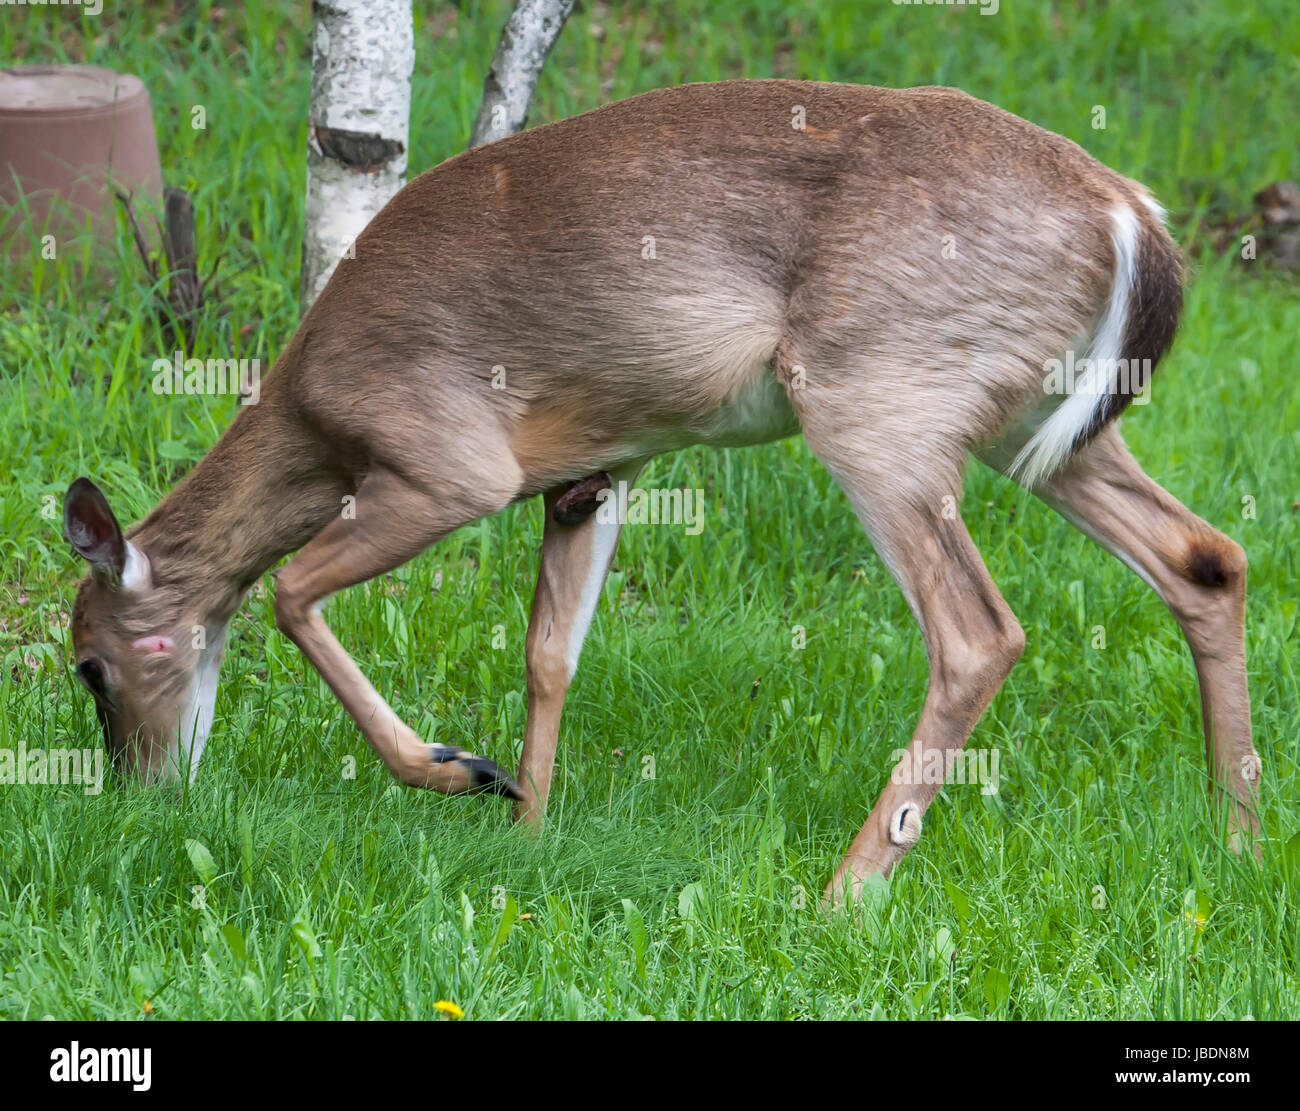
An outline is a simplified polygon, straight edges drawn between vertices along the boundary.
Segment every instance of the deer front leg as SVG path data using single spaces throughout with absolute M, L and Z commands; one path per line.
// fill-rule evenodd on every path
M 623 496 L 620 482 L 630 489 L 642 464 L 636 463 L 616 468 L 609 474 L 610 486 L 601 507 L 574 524 L 572 515 L 562 489 L 553 490 L 544 495 L 545 521 L 539 572 L 526 642 L 528 709 L 523 750 L 517 778 L 524 792 L 516 807 L 516 819 L 539 828 L 544 817 L 551 780 L 564 701 L 577 665 L 580 651 L 604 586 L 621 529 L 618 500 Z
M 1099 433 L 1064 469 L 1035 492 L 1085 533 L 1126 563 L 1154 588 L 1177 619 L 1192 652 L 1200 684 L 1206 755 L 1215 800 L 1229 802 L 1228 824 L 1231 847 L 1240 852 L 1242 837 L 1254 838 L 1259 829 L 1256 807 L 1261 762 L 1252 742 L 1244 637 L 1246 555 L 1238 544 L 1197 517 L 1143 472 L 1113 426 Z
M 276 585 L 275 610 L 277 625 L 302 651 L 333 691 L 393 775 L 403 783 L 451 794 L 482 790 L 522 798 L 518 786 L 495 763 L 450 744 L 425 744 L 396 714 L 361 672 L 322 619 L 318 606 L 328 595 L 398 567 L 456 528 L 508 504 L 515 490 L 506 471 L 494 492 L 491 475 L 429 493 L 388 471 L 378 470 L 370 473 L 356 492 L 356 518 L 336 518 L 282 569 Z

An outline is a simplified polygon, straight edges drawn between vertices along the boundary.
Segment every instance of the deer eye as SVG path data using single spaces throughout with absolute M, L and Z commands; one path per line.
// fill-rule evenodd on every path
M 103 695 L 105 691 L 105 682 L 103 669 L 100 663 L 93 658 L 88 658 L 78 663 L 77 670 L 83 683 L 94 693 Z

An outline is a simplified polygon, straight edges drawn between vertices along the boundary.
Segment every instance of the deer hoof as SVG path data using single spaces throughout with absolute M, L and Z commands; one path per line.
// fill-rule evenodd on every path
M 462 766 L 468 774 L 469 784 L 467 791 L 471 793 L 486 793 L 506 796 L 519 801 L 524 801 L 524 793 L 514 779 L 492 760 L 450 745 L 434 744 L 430 746 L 430 762 L 440 764 L 454 761 Z

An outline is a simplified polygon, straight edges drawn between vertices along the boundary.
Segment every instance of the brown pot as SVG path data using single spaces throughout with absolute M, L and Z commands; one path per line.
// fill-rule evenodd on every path
M 131 196 L 142 227 L 153 233 L 156 214 L 161 211 L 162 180 L 149 96 L 140 78 L 98 67 L 73 65 L 0 67 L 0 247 L 12 260 L 48 258 L 50 244 L 41 237 L 52 233 L 60 258 L 67 240 L 82 236 L 89 226 L 94 242 L 117 248 L 114 187 Z M 29 226 L 18 199 L 23 196 L 32 221 Z

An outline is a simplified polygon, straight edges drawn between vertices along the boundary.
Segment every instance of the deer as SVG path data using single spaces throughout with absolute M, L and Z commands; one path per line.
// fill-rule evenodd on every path
M 1233 851 L 1256 838 L 1260 761 L 1252 743 L 1245 649 L 1246 553 L 1146 476 L 1122 440 L 1117 422 L 1172 342 L 1182 310 L 1184 263 L 1147 188 L 1102 165 L 1075 143 L 954 88 L 901 89 L 787 80 L 736 80 L 656 90 L 510 136 L 451 158 L 409 182 L 363 231 L 265 378 L 258 404 L 243 407 L 209 452 L 145 519 L 125 534 L 96 484 L 78 477 L 65 495 L 65 535 L 90 566 L 71 611 L 76 674 L 91 693 L 115 767 L 149 782 L 192 779 L 210 732 L 227 627 L 250 587 L 275 565 L 274 623 L 306 656 L 398 782 L 447 794 L 480 792 L 510 797 L 519 823 L 542 827 L 565 700 L 616 549 L 621 515 L 592 513 L 597 502 L 630 488 L 649 459 L 693 445 L 743 447 L 800 434 L 843 491 L 919 625 L 929 664 L 928 690 L 905 759 L 959 752 L 1023 651 L 1026 638 L 953 505 L 972 457 L 1021 484 L 1136 572 L 1162 599 L 1185 634 L 1199 679 L 1209 790 Z M 330 595 L 393 571 L 460 527 L 537 496 L 546 508 L 538 575 L 525 642 L 527 713 L 517 774 L 457 743 L 422 738 L 397 715 L 331 632 L 321 608 Z M 917 841 L 939 784 L 891 776 L 826 888 L 833 905 L 858 896 L 871 876 L 887 876 Z M 1070 387 L 1048 389 L 1045 369 L 1066 352 L 1089 370 Z

